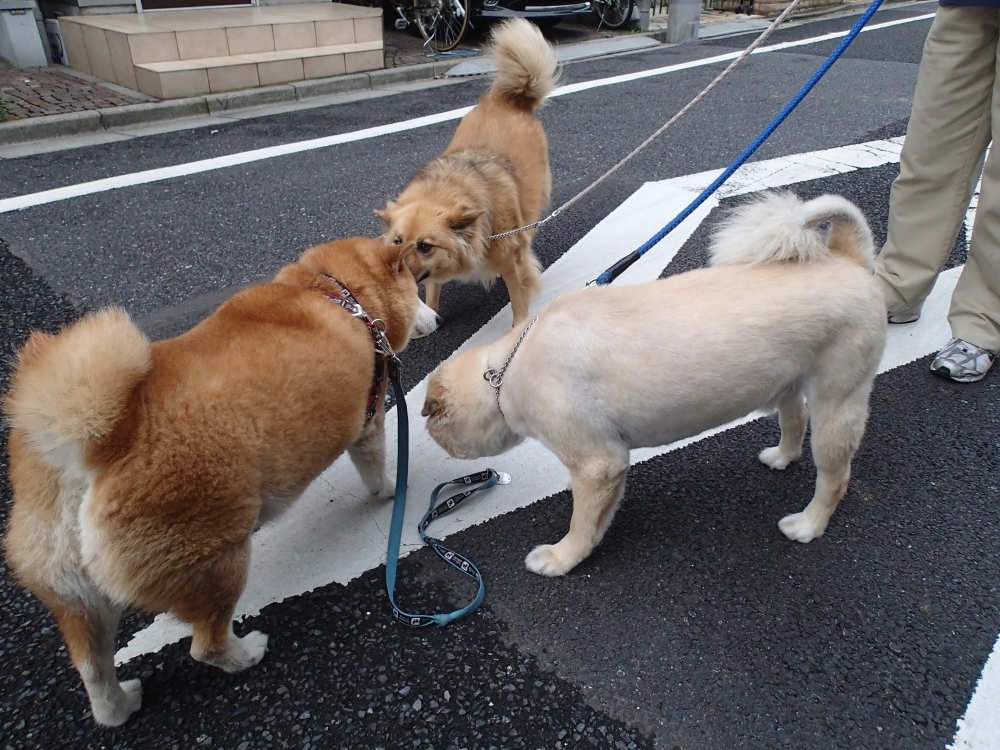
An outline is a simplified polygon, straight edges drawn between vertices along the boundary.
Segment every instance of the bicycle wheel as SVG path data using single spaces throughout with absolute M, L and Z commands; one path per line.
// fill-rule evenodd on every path
M 429 47 L 435 51 L 447 51 L 457 46 L 463 37 L 468 25 L 469 13 L 469 0 L 414 0 L 414 15 L 417 28 Z
M 622 28 L 631 18 L 633 14 L 634 0 L 591 0 L 591 8 L 603 26 L 612 29 Z

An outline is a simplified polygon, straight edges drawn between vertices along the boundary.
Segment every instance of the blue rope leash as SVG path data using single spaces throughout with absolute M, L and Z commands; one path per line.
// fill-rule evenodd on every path
M 621 259 L 588 284 L 588 286 L 609 284 L 672 231 L 723 184 L 736 170 L 740 168 L 782 123 L 840 57 L 879 8 L 884 0 L 874 0 L 869 7 L 826 60 L 794 97 L 729 167 L 667 225 L 638 249 Z
M 480 571 L 469 559 L 450 549 L 438 540 L 426 534 L 426 529 L 433 521 L 454 510 L 472 495 L 510 481 L 509 476 L 489 468 L 481 472 L 439 484 L 431 494 L 429 507 L 418 527 L 420 536 L 440 557 L 457 570 L 478 583 L 478 591 L 472 602 L 460 609 L 446 614 L 409 614 L 397 606 L 394 599 L 396 575 L 405 509 L 408 466 L 408 418 L 404 392 L 399 379 L 398 367 L 390 373 L 398 417 L 398 451 L 396 488 L 388 544 L 386 566 L 386 588 L 395 619 L 407 626 L 417 628 L 435 624 L 443 626 L 472 612 L 482 603 L 485 595 L 485 585 Z M 465 486 L 469 488 L 438 503 L 438 498 L 443 489 L 452 485 Z

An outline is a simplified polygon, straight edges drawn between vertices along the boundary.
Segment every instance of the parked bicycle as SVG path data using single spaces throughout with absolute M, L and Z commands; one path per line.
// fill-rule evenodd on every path
M 451 50 L 458 45 L 464 36 L 469 24 L 469 14 L 470 0 L 412 0 L 412 4 L 402 0 L 394 0 L 393 8 L 399 17 L 395 21 L 395 27 L 402 30 L 408 28 L 412 22 L 425 41 L 425 46 L 436 52 Z
M 543 28 L 552 27 L 568 16 L 591 13 L 592 0 L 539 0 L 545 4 L 529 5 L 534 0 L 387 0 L 390 4 L 388 8 L 398 16 L 395 20 L 395 29 L 404 30 L 413 26 L 425 40 L 425 47 L 434 52 L 443 52 L 455 49 L 471 28 L 485 28 L 490 21 L 513 17 L 527 18 Z M 594 0 L 600 2 L 621 0 Z
M 590 0 L 591 7 L 601 26 L 611 29 L 619 29 L 625 26 L 633 17 L 635 6 L 634 0 Z

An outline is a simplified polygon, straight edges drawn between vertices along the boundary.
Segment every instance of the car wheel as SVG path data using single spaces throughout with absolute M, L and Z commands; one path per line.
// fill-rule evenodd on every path
M 634 0 L 591 0 L 591 7 L 599 21 L 600 25 L 612 29 L 619 29 L 625 26 L 632 18 L 634 6 Z
M 469 20 L 469 0 L 414 0 L 414 16 L 417 28 L 423 38 L 427 40 L 426 45 L 435 51 L 446 51 L 454 48 L 460 43 L 467 29 Z

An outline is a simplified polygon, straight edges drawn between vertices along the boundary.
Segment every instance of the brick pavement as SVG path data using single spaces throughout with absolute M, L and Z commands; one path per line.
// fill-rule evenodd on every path
M 22 70 L 14 69 L 0 70 L 0 96 L 5 100 L 8 120 L 13 120 L 55 114 L 112 107 L 148 101 L 148 97 L 134 97 L 93 82 L 85 80 L 55 68 Z

